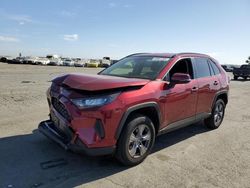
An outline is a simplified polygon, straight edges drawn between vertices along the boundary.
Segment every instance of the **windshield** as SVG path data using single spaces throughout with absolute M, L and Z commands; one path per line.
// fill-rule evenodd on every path
M 250 65 L 242 65 L 241 68 L 246 69 L 250 69 Z
M 166 66 L 170 58 L 166 57 L 148 56 L 130 56 L 119 61 L 111 66 L 100 73 L 102 75 L 107 75 L 123 77 L 134 78 L 138 78 L 154 80 L 165 66 Z

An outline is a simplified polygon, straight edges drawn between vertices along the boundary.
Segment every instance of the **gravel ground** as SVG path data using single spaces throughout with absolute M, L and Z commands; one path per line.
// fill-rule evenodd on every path
M 135 167 L 129 168 L 122 166 L 110 157 L 92 158 L 65 151 L 60 147 L 40 134 L 36 129 L 39 122 L 48 118 L 48 108 L 45 93 L 50 84 L 50 80 L 61 73 L 72 72 L 81 72 L 93 74 L 97 73 L 101 69 L 65 67 L 58 67 L 23 65 L 11 65 L 0 62 L 0 183 L 0 187 L 109 187 L 179 187 L 250 187 L 250 81 L 231 81 L 229 101 L 224 121 L 219 129 L 210 131 L 201 123 L 196 124 L 158 137 L 153 151 L 143 163 Z

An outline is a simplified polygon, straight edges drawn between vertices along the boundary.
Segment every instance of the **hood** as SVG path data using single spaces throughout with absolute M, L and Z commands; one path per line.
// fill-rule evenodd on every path
M 132 78 L 125 78 L 112 76 L 100 75 L 77 74 L 76 74 L 69 74 L 58 77 L 51 81 L 56 84 L 59 85 L 65 85 L 71 88 L 75 89 L 91 91 L 104 90 L 116 88 L 119 88 L 133 86 L 142 86 L 148 83 L 151 80 Z

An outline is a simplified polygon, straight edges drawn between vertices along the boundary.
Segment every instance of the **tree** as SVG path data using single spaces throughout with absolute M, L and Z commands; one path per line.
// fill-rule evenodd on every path
M 250 64 L 250 55 L 246 61 L 246 63 Z

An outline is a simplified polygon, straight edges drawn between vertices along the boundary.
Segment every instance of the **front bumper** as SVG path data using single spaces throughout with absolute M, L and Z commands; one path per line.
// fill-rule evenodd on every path
M 72 133 L 69 140 L 69 136 L 67 134 L 67 136 L 57 128 L 51 120 L 46 120 L 48 121 L 43 121 L 39 124 L 38 128 L 40 132 L 57 143 L 61 146 L 66 150 L 70 150 L 77 153 L 83 153 L 87 155 L 92 156 L 109 155 L 114 153 L 115 149 L 115 147 L 114 146 L 98 148 L 88 148 L 77 136 Z M 70 131 L 71 130 L 67 131 L 70 132 Z

